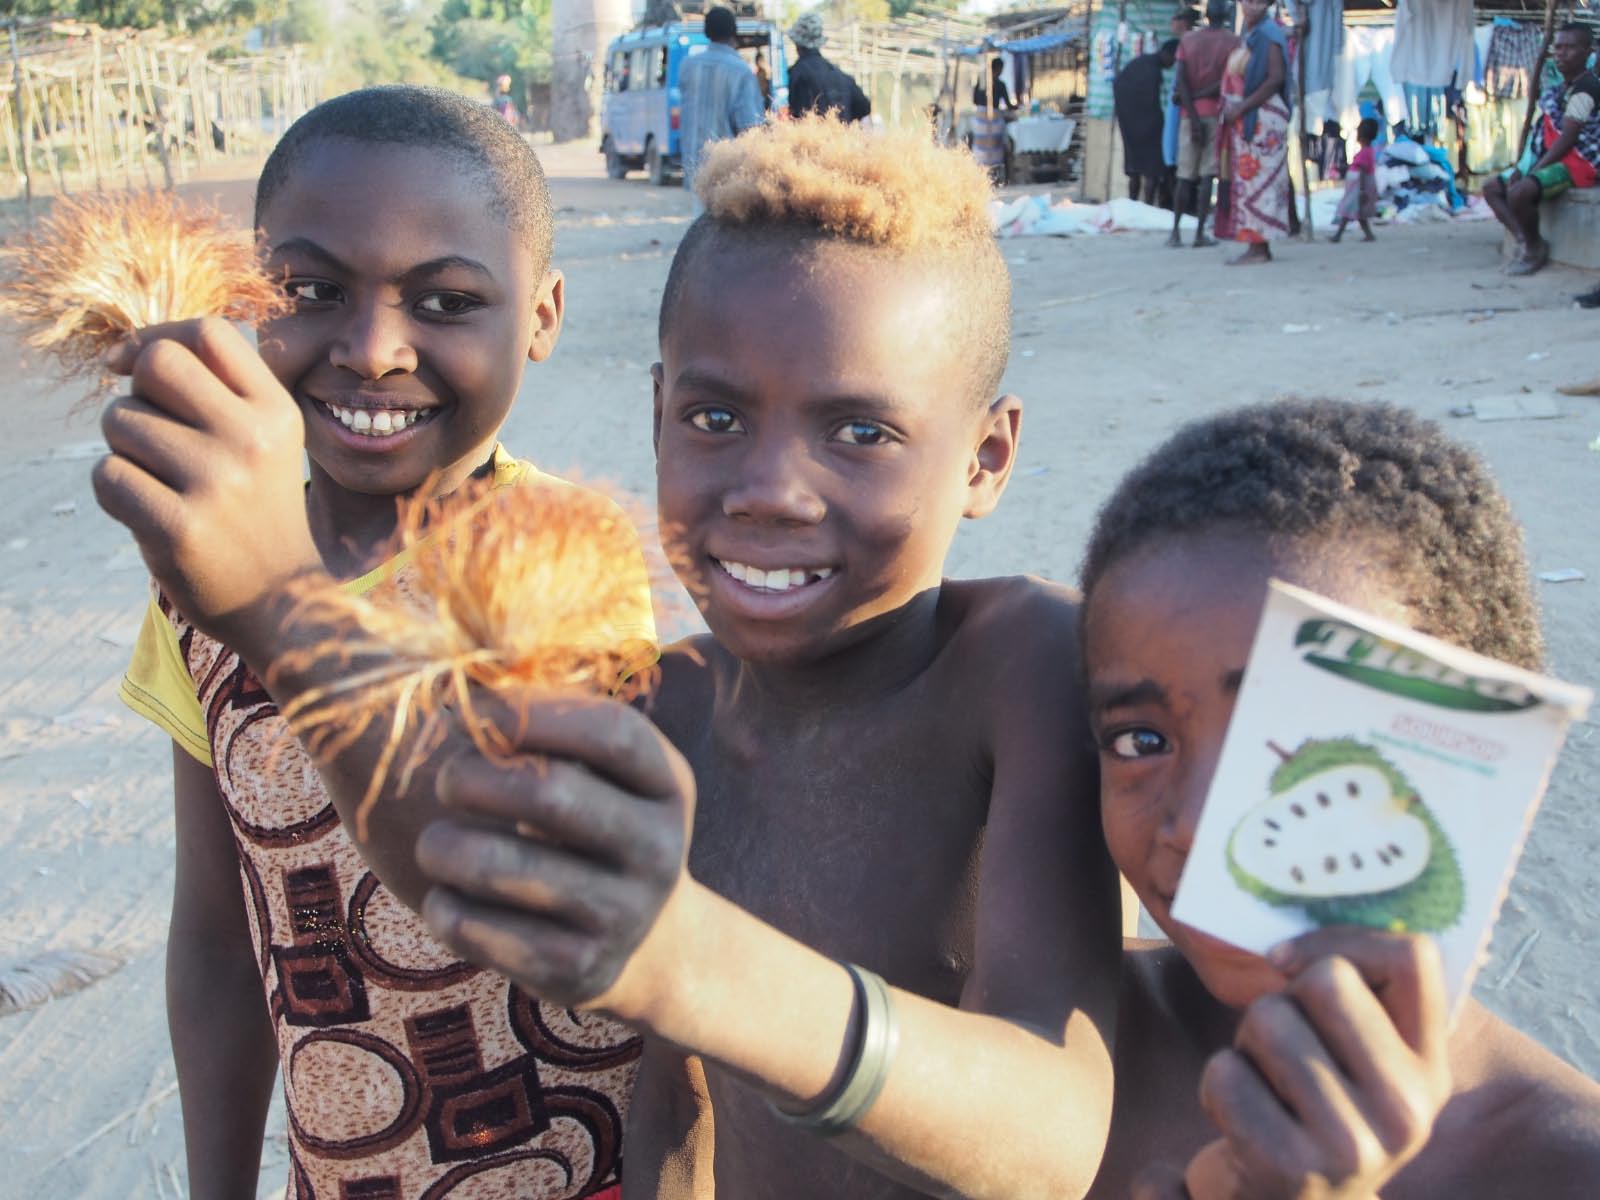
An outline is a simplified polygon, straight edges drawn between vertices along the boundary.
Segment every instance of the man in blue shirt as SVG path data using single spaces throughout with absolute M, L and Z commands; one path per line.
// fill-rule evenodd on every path
M 736 19 L 730 9 L 719 6 L 707 10 L 703 27 L 710 46 L 688 58 L 680 69 L 679 81 L 682 94 L 680 128 L 680 144 L 684 186 L 691 189 L 704 145 L 714 140 L 736 137 L 741 131 L 764 122 L 765 112 L 757 77 L 736 50 Z

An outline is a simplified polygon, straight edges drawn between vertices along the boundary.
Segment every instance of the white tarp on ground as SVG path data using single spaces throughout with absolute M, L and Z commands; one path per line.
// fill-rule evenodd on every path
M 1008 201 L 991 201 L 991 221 L 998 237 L 1095 235 L 1116 232 L 1149 232 L 1170 233 L 1172 226 L 1172 212 L 1123 197 L 1101 204 L 1076 204 L 1066 198 L 1052 205 L 1047 194 L 1031 194 Z M 1181 223 L 1182 232 L 1193 234 L 1195 218 L 1184 216 Z
M 1104 204 L 1081 204 L 1065 199 L 1052 204 L 1047 194 L 1030 194 L 1010 200 L 992 200 L 990 206 L 991 222 L 997 237 L 1044 236 L 1075 236 L 1122 232 L 1169 233 L 1172 227 L 1172 212 L 1123 197 Z M 1396 212 L 1392 203 L 1380 203 L 1379 220 L 1407 223 L 1436 220 L 1481 220 L 1493 217 L 1480 197 L 1474 196 L 1452 214 L 1441 203 L 1413 204 Z M 1319 188 L 1311 194 L 1314 226 L 1319 232 L 1333 228 L 1342 188 Z M 1194 234 L 1195 218 L 1184 215 L 1179 228 L 1187 236 Z

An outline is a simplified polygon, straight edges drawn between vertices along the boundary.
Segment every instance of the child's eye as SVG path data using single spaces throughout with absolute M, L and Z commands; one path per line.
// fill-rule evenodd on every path
M 463 315 L 483 306 L 481 302 L 464 294 L 445 292 L 427 294 L 419 299 L 416 306 L 418 310 L 434 315 L 453 316 Z
M 720 408 L 707 408 L 695 412 L 688 418 L 694 427 L 706 432 L 718 434 L 743 432 L 743 427 L 737 416 L 728 410 Z
M 834 435 L 836 440 L 849 444 L 867 446 L 873 446 L 885 444 L 891 440 L 891 435 L 884 427 L 874 422 L 861 420 L 848 422 L 839 428 Z
M 326 281 L 307 279 L 291 279 L 284 285 L 289 298 L 299 304 L 326 304 L 339 302 L 342 298 L 342 293 L 337 286 Z
M 1164 753 L 1170 748 L 1167 739 L 1150 728 L 1131 728 L 1117 732 L 1107 737 L 1102 743 L 1103 751 L 1118 759 L 1134 760 Z

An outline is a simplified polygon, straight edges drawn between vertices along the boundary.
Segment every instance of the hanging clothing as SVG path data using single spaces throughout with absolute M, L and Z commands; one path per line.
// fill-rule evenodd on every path
M 1492 28 L 1484 73 L 1484 88 L 1492 98 L 1526 98 L 1533 89 L 1534 77 L 1542 44 L 1542 29 L 1531 25 L 1503 25 L 1496 23 Z
M 1473 31 L 1473 0 L 1399 0 L 1396 11 L 1392 73 L 1399 82 L 1441 89 L 1458 79 L 1463 83 L 1472 78 L 1474 62 Z
M 1322 133 L 1316 141 L 1314 152 L 1321 180 L 1342 180 L 1348 169 L 1347 148 L 1338 121 L 1325 121 Z
M 1344 0 L 1298 0 L 1293 6 L 1297 20 L 1303 18 L 1306 24 L 1305 45 L 1303 63 L 1306 92 L 1308 96 L 1333 89 L 1338 61 L 1344 49 Z
M 1391 69 L 1394 51 L 1395 29 L 1389 26 L 1352 26 L 1346 32 L 1345 52 L 1340 63 L 1333 99 L 1333 111 L 1342 114 L 1358 108 L 1360 94 L 1369 82 L 1379 94 L 1383 109 L 1383 118 L 1380 122 L 1386 132 L 1390 123 L 1402 119 L 1407 105 L 1404 91 Z
M 1406 83 L 1402 85 L 1407 100 L 1404 116 L 1407 131 L 1419 139 L 1432 134 L 1437 129 L 1439 104 L 1444 94 L 1443 89 Z

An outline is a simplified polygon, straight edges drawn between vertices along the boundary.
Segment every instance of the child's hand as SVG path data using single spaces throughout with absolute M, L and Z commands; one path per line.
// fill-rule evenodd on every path
M 1193 1200 L 1370 1198 L 1422 1149 L 1452 1088 L 1447 1059 L 1448 1025 L 1442 969 L 1435 945 L 1426 938 L 1346 927 L 1318 930 L 1286 944 L 1272 960 L 1290 979 L 1285 991 L 1255 1000 L 1240 1022 L 1233 1049 L 1215 1054 L 1202 1077 L 1200 1101 L 1224 1137 L 1206 1147 L 1189 1163 L 1183 1179 Z
M 420 910 L 433 933 L 460 956 L 498 971 L 546 1001 L 565 1006 L 598 1008 L 625 1020 L 639 1015 L 659 985 L 648 949 L 670 940 L 669 921 L 657 921 L 682 889 L 695 788 L 691 769 L 655 726 L 631 708 L 609 701 L 543 697 L 515 704 L 518 749 L 530 757 L 503 767 L 469 750 L 446 762 L 435 785 L 440 803 L 457 815 L 430 823 L 418 840 L 415 857 L 432 885 Z
M 130 528 L 153 576 L 189 620 L 232 645 L 253 606 L 276 596 L 287 578 L 321 566 L 306 519 L 302 467 L 304 428 L 299 409 L 241 333 L 221 319 L 205 319 L 148 329 L 111 357 L 110 368 L 131 375 L 133 395 L 114 400 L 103 413 L 102 426 L 111 453 L 94 469 L 95 494 L 104 511 Z

